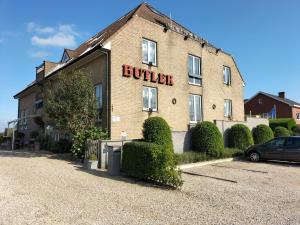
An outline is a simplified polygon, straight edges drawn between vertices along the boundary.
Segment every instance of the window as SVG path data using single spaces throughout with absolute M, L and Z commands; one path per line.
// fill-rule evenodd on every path
M 263 101 L 260 97 L 258 100 L 258 104 L 262 104 Z
M 227 117 L 231 117 L 232 115 L 232 100 L 226 99 L 225 98 L 224 105 L 224 116 Z
M 143 110 L 150 111 L 150 110 L 155 111 L 157 111 L 157 90 L 156 88 L 148 87 L 144 87 L 143 90 Z
M 200 58 L 192 55 L 189 55 L 188 58 L 188 70 L 189 82 L 190 84 L 201 85 L 201 62 Z
M 157 60 L 156 53 L 157 51 L 156 46 L 156 42 L 151 41 L 146 39 L 143 39 L 142 42 L 142 49 L 143 59 L 143 63 L 147 63 L 148 64 L 152 63 L 152 65 L 156 66 L 157 64 Z
M 202 96 L 198 95 L 189 95 L 189 113 L 190 121 L 191 123 L 195 123 L 201 121 L 202 119 Z
M 102 105 L 103 107 L 102 102 L 103 101 L 102 94 L 102 84 L 99 84 L 94 86 L 95 91 L 95 95 L 97 107 L 98 110 L 102 109 Z
M 300 113 L 296 113 L 296 119 L 299 120 L 300 120 Z
M 223 67 L 223 76 L 224 84 L 229 85 L 231 85 L 231 72 L 230 67 L 224 66 Z
M 268 148 L 269 147 L 274 148 L 278 147 L 282 147 L 284 145 L 285 141 L 285 139 L 283 138 L 278 138 L 270 141 L 266 144 Z
M 35 101 L 35 104 L 34 111 L 37 112 L 35 111 L 43 107 L 43 99 L 39 99 Z

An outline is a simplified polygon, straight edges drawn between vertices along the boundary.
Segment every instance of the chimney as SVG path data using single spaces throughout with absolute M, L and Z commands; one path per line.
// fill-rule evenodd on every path
M 285 98 L 285 92 L 279 92 L 278 95 L 280 98 Z

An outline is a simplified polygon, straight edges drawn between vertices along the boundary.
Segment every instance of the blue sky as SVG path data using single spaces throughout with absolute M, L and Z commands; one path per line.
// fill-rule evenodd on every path
M 167 15 L 172 14 L 172 18 L 215 45 L 231 53 L 235 58 L 246 82 L 245 93 L 245 98 L 252 96 L 258 91 L 264 91 L 276 94 L 280 91 L 286 91 L 287 97 L 300 102 L 299 84 L 300 80 L 300 59 L 299 55 L 300 49 L 300 0 L 281 1 L 277 0 L 253 0 L 249 1 L 235 0 L 165 1 L 147 1 L 153 6 Z M 44 59 L 52 61 L 59 61 L 65 47 L 72 49 L 117 19 L 143 1 L 134 0 L 86 1 L 57 0 L 45 1 L 47 0 L 34 1 L 0 0 L 0 132 L 8 120 L 16 118 L 17 114 L 17 101 L 11 97 L 35 79 L 35 67 L 41 64 Z

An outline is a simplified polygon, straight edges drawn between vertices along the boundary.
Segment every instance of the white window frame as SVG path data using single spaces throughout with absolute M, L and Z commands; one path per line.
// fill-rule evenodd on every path
M 258 104 L 262 104 L 263 102 L 263 101 L 260 97 L 258 100 Z
M 189 94 L 189 119 L 190 123 L 198 123 L 198 122 L 203 120 L 202 109 L 202 97 L 201 95 Z M 199 111 L 194 111 L 194 117 L 191 121 L 190 114 L 191 113 L 190 110 L 191 110 L 190 103 L 190 99 L 193 98 L 193 110 L 197 109 L 196 108 L 196 98 L 198 98 L 199 96 Z M 197 120 L 197 116 L 199 116 L 199 120 Z
M 151 62 L 153 66 L 157 66 L 157 43 L 154 41 L 148 40 L 150 39 L 142 38 L 142 62 L 146 64 L 150 64 L 150 54 L 149 47 L 150 49 L 150 44 L 153 43 L 155 47 L 154 52 L 154 58 L 155 62 Z M 144 41 L 147 42 L 147 60 L 144 59 L 144 48 L 143 50 Z
M 296 119 L 299 120 L 300 120 L 300 112 L 298 113 L 296 113 Z
M 150 111 L 150 107 L 153 112 L 157 112 L 158 108 L 158 91 L 156 87 L 153 87 L 143 86 L 142 97 L 143 111 Z M 153 90 L 154 88 L 156 95 L 155 102 L 156 100 L 156 108 L 152 108 L 151 105 L 151 101 L 153 97 L 152 94 L 151 90 Z M 148 97 L 147 95 L 148 101 L 148 106 L 146 109 L 144 106 L 144 90 L 147 89 L 148 89 Z M 150 94 L 151 92 L 151 96 Z
M 201 68 L 202 60 L 201 62 L 201 57 L 195 56 L 191 54 L 188 54 L 188 72 L 189 84 L 198 85 L 196 86 L 201 86 L 202 84 Z M 196 69 L 195 64 L 195 59 L 198 60 L 199 60 L 198 67 L 199 65 L 198 72 L 199 70 L 199 74 L 195 73 Z M 192 59 L 192 71 L 194 72 L 190 73 L 189 69 L 190 59 Z M 191 83 L 190 78 L 194 79 L 193 80 Z M 199 80 L 199 83 L 196 83 L 196 80 Z
M 226 118 L 232 117 L 232 111 L 233 113 L 232 108 L 232 100 L 228 99 L 225 99 L 224 102 L 224 117 L 228 117 Z M 229 106 L 227 109 L 227 104 L 229 104 Z
M 223 80 L 224 84 L 229 85 L 231 85 L 231 78 L 232 80 L 231 72 L 231 68 L 229 66 L 225 66 L 224 64 L 223 69 Z M 229 72 L 228 76 L 226 75 L 226 71 L 230 71 Z

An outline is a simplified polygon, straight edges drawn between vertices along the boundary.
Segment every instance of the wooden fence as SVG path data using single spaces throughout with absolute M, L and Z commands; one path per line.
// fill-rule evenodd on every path
M 101 159 L 101 140 L 88 140 L 87 143 L 87 147 L 85 153 L 85 159 L 88 159 L 91 154 L 93 154 L 97 156 L 98 161 L 102 160 Z

